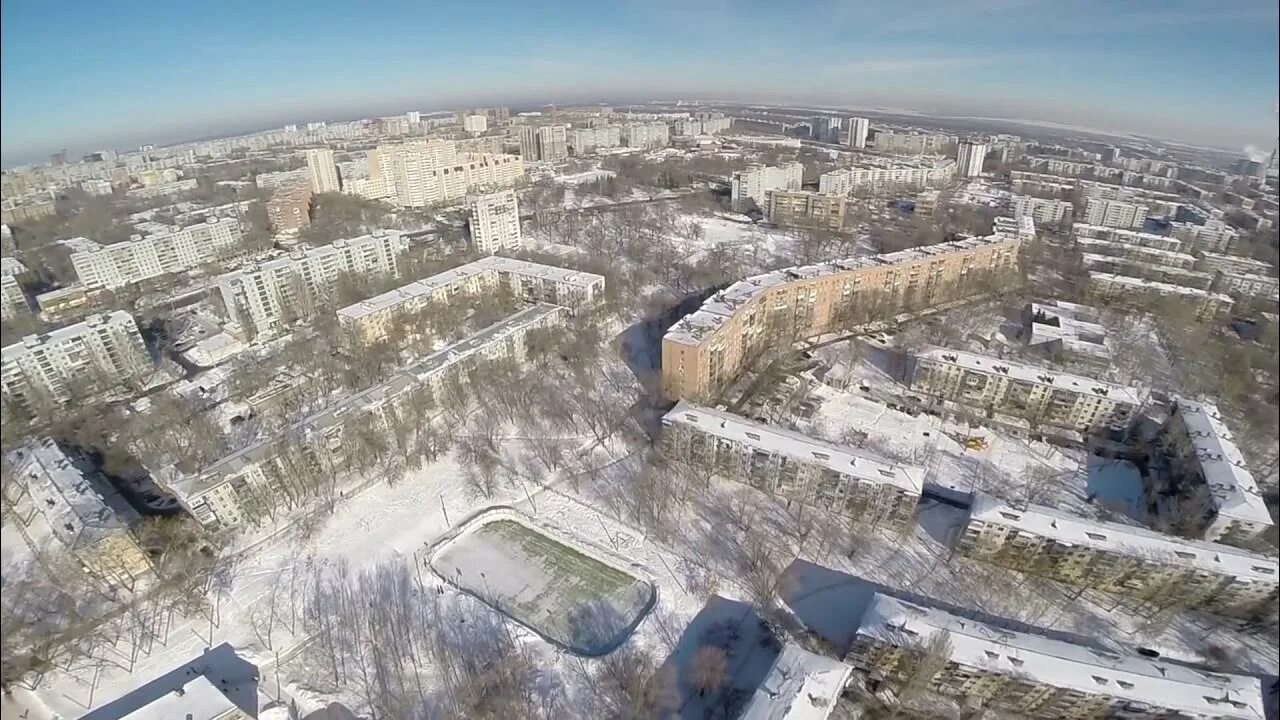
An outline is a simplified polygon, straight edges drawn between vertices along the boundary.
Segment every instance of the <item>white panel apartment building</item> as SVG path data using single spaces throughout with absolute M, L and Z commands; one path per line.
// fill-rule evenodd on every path
M 866 148 L 869 131 L 869 119 L 858 117 L 849 118 L 849 128 L 848 145 L 853 148 L 860 149 Z
M 753 485 L 760 489 L 835 512 L 852 515 L 873 523 L 901 529 L 913 522 L 914 511 L 923 487 L 924 468 L 918 466 L 895 464 L 846 447 L 837 446 L 789 430 L 752 421 L 739 416 L 682 401 L 662 418 L 664 451 L 726 477 Z
M 1097 718 L 1173 718 L 1205 720 L 1261 720 L 1265 716 L 1263 688 L 1259 678 L 1215 672 L 1127 653 L 1114 652 L 988 623 L 876 592 L 867 604 L 844 660 L 865 673 L 880 673 L 899 680 L 918 663 L 919 654 L 945 636 L 948 655 L 928 683 L 936 691 L 957 697 L 971 707 L 989 706 L 1015 717 L 1033 717 L 1051 720 Z
M 334 154 L 331 149 L 320 148 L 306 150 L 306 158 L 311 187 L 313 193 L 335 193 L 341 191 L 341 185 L 337 168 L 334 159 Z
M 614 125 L 605 125 L 591 128 L 578 128 L 571 131 L 568 137 L 568 143 L 575 155 L 581 155 L 598 148 L 613 148 L 622 145 L 621 132 L 621 127 Z
M 192 475 L 183 475 L 171 467 L 155 473 L 157 481 L 169 488 L 195 519 L 210 530 L 256 523 L 265 515 L 264 507 L 276 501 L 272 496 L 285 473 L 280 456 L 280 445 L 284 438 L 302 437 L 309 461 L 318 473 L 322 467 L 341 468 L 347 464 L 343 435 L 349 427 L 384 427 L 384 414 L 414 395 L 425 394 L 428 401 L 439 396 L 449 378 L 464 379 L 463 372 L 480 359 L 523 358 L 527 332 L 559 323 L 565 308 L 540 304 L 525 309 L 421 360 L 375 387 L 350 396 L 292 426 L 275 437 L 242 449 Z
M 473 246 L 480 252 L 492 254 L 501 249 L 519 249 L 522 244 L 521 226 L 517 196 L 513 189 L 501 192 L 474 197 L 470 204 L 469 228 Z
M 1086 224 L 1120 228 L 1139 228 L 1143 226 L 1148 216 L 1148 205 L 1116 200 L 1111 200 L 1093 197 L 1085 198 L 1082 220 Z
M 18 281 L 18 277 L 26 273 L 27 269 L 19 260 L 10 256 L 5 256 L 0 259 L 0 313 L 0 317 L 7 319 L 13 315 L 30 311 L 23 289 Z
M 544 162 L 554 162 L 563 160 L 568 157 L 567 132 L 564 125 L 550 125 L 537 128 L 536 134 L 536 142 L 539 159 Z
M 399 276 L 399 256 L 408 248 L 408 240 L 400 232 L 380 230 L 369 235 L 337 241 L 329 245 L 293 253 L 288 256 L 253 265 L 219 276 L 217 283 L 223 304 L 230 319 L 255 335 L 270 335 L 280 330 L 289 318 L 305 316 L 331 300 L 339 275 L 346 273 L 366 275 Z
M 1112 242 L 1118 242 L 1152 248 L 1170 252 L 1186 252 L 1182 249 L 1184 245 L 1181 240 L 1166 236 L 1120 228 L 1108 227 L 1083 223 L 1073 223 L 1072 232 L 1076 238 L 1084 238 L 1104 240 Z
M 1154 472 L 1145 479 L 1150 494 L 1169 489 L 1169 482 L 1175 480 L 1197 492 L 1203 492 L 1206 499 L 1203 523 L 1206 540 L 1231 544 L 1247 543 L 1267 531 L 1274 524 L 1255 479 L 1248 469 L 1246 461 L 1215 405 L 1177 397 L 1158 438 L 1170 465 L 1170 474 L 1162 476 Z
M 80 282 L 88 288 L 118 288 L 167 274 L 183 272 L 234 253 L 239 249 L 242 238 L 241 227 L 236 219 L 211 217 L 202 222 L 168 233 L 145 237 L 134 236 L 133 240 L 103 246 L 82 238 L 76 240 L 79 250 L 71 254 L 70 260 Z
M 1233 248 L 1238 237 L 1237 231 L 1225 223 L 1219 220 L 1209 220 L 1203 226 L 1192 223 L 1171 223 L 1171 235 L 1184 242 L 1190 251 L 1201 251 L 1219 253 L 1229 253 Z
M 863 190 L 872 191 L 907 188 L 924 188 L 944 184 L 956 175 L 956 163 L 950 160 L 938 160 L 918 163 L 897 163 L 887 166 L 866 166 L 835 170 L 821 175 L 819 181 L 819 191 L 823 193 L 842 194 Z
M 1194 305 L 1199 318 L 1206 319 L 1221 316 L 1230 310 L 1234 303 L 1232 297 L 1218 292 L 1112 273 L 1089 272 L 1088 297 L 1096 304 L 1114 303 L 1123 304 L 1144 304 L 1167 298 L 1180 298 Z
M 590 304 L 603 295 L 606 279 L 600 275 L 499 256 L 491 256 L 400 287 L 377 296 L 339 309 L 337 315 L 340 326 L 369 342 L 384 337 L 392 320 L 400 314 L 418 312 L 432 303 L 446 303 L 461 293 L 476 294 L 504 287 L 517 297 L 530 301 L 562 306 L 572 310 Z
M 968 140 L 959 142 L 957 157 L 957 174 L 961 177 L 976 177 L 982 174 L 985 157 L 989 148 L 987 144 Z
M 486 188 L 511 187 L 524 177 L 523 163 L 518 156 L 482 154 L 477 155 L 459 154 L 455 142 L 439 140 L 430 140 L 402 144 L 380 146 L 370 153 L 368 166 L 369 180 L 366 191 L 369 197 L 384 198 L 399 206 L 420 207 L 461 199 L 471 192 Z
M 731 197 L 733 209 L 740 211 L 748 209 L 751 202 L 762 209 L 767 203 L 767 193 L 771 190 L 798 190 L 802 187 L 804 167 L 799 161 L 777 166 L 754 166 L 747 170 L 734 172 L 731 181 Z
M 980 409 L 1022 417 L 1034 422 L 1086 433 L 1092 430 L 1129 426 L 1145 399 L 1138 390 L 1091 378 L 946 348 L 932 348 L 913 356 L 910 384 L 913 391 L 930 396 L 937 401 L 948 401 Z
M 2 379 L 4 403 L 9 408 L 21 408 L 34 413 L 48 405 L 65 403 L 88 394 L 96 394 L 117 390 L 129 384 L 142 382 L 152 373 L 153 366 L 134 319 L 125 311 L 116 311 L 106 315 L 91 315 L 81 322 L 40 335 L 29 335 L 2 350 L 3 366 Z
M 1187 540 L 1127 524 L 1096 521 L 1040 505 L 1012 506 L 978 492 L 972 500 L 969 521 L 958 546 L 959 552 L 1001 565 L 1047 576 L 1076 588 L 1086 588 L 1158 603 L 1175 603 L 1188 607 L 1202 607 L 1219 614 L 1246 618 L 1276 602 L 1280 571 L 1276 558 L 1221 544 Z
M 664 147 L 670 143 L 669 126 L 664 122 L 652 122 L 650 123 L 629 123 L 622 126 L 621 137 L 623 143 L 626 147 L 646 149 Z
M 1028 216 L 1032 218 L 1037 226 L 1061 226 L 1070 222 L 1073 212 L 1073 205 L 1068 201 L 1027 196 L 1018 196 L 1014 202 L 1015 217 Z

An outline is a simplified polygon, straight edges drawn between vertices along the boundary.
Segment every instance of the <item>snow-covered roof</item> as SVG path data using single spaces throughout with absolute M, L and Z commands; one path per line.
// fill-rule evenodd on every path
M 1090 695 L 1104 695 L 1124 701 L 1206 717 L 1260 720 L 1265 717 L 1261 683 L 1258 678 L 1216 672 L 1088 647 L 1025 632 L 1013 631 L 878 593 L 871 600 L 857 631 L 860 635 L 894 646 L 927 646 L 931 639 L 945 632 L 948 642 L 950 659 L 957 664 L 999 674 L 1015 675 L 1037 682 Z
M 1106 284 L 1126 286 L 1134 289 L 1151 291 L 1164 295 L 1180 295 L 1189 297 L 1212 298 L 1222 303 L 1229 304 L 1233 302 L 1229 296 L 1219 293 L 1186 286 L 1149 280 L 1123 275 L 1111 273 L 1089 272 L 1090 282 L 1098 282 Z
M 1195 256 L 1180 252 L 1167 250 L 1161 248 L 1098 238 L 1081 237 L 1076 239 L 1076 244 L 1083 252 L 1103 255 L 1140 256 L 1150 260 L 1158 262 L 1163 265 L 1192 267 L 1196 260 Z
M 1073 235 L 1078 239 L 1103 237 L 1107 239 L 1141 245 L 1146 245 L 1150 243 L 1180 247 L 1182 243 L 1179 239 L 1163 235 L 1107 226 L 1096 225 L 1085 223 L 1073 223 L 1072 228 Z
M 787 642 L 739 716 L 739 720 L 826 720 L 831 714 L 853 671 L 853 667 L 837 660 L 810 652 L 792 642 Z
M 605 279 L 601 275 L 554 266 L 499 256 L 490 256 L 399 287 L 365 300 L 337 309 L 337 316 L 342 320 L 356 321 L 366 316 L 431 296 L 435 291 L 457 287 L 476 277 L 487 278 L 497 273 L 508 273 L 531 279 L 535 279 L 564 284 L 585 290 L 595 286 L 603 286 Z
M 985 374 L 998 374 L 1022 382 L 1080 393 L 1091 393 L 1119 402 L 1125 402 L 1136 405 L 1142 401 L 1143 392 L 1136 388 L 1123 386 L 1093 378 L 1015 362 L 1002 358 L 996 358 L 948 348 L 930 347 L 916 354 L 916 358 L 954 366 Z
M 1255 479 L 1247 467 L 1247 462 L 1223 421 L 1216 405 L 1178 397 L 1175 401 L 1176 412 L 1181 418 L 1219 516 L 1262 525 L 1272 525 L 1272 519 Z
M 185 718 L 189 720 L 219 720 L 239 710 L 204 674 L 197 674 L 186 684 L 167 693 L 152 702 L 124 715 L 120 716 L 121 720 L 163 720 L 177 718 Z
M 1089 547 L 1179 566 L 1190 566 L 1202 571 L 1233 577 L 1242 582 L 1267 583 L 1274 586 L 1280 581 L 1280 569 L 1275 558 L 1220 544 L 1188 540 L 1134 526 L 1088 519 L 1045 506 L 1029 505 L 1024 508 L 1011 506 L 992 496 L 975 492 L 970 511 L 970 520 L 1014 528 L 1022 532 L 1051 539 L 1065 544 Z
M 663 423 L 687 425 L 704 433 L 806 463 L 822 465 L 834 471 L 873 483 L 895 485 L 914 495 L 921 494 L 924 469 L 920 466 L 895 464 L 851 448 L 834 445 L 787 429 L 756 422 L 724 411 L 692 405 L 686 401 L 682 401 L 664 416 Z
M 757 298 L 773 288 L 802 280 L 812 280 L 867 268 L 890 265 L 905 265 L 956 252 L 1002 244 L 1017 240 L 1017 236 L 996 233 L 983 237 L 966 237 L 947 242 L 888 253 L 837 260 L 821 264 L 785 268 L 746 278 L 713 295 L 697 310 L 674 324 L 664 336 L 663 340 L 694 346 L 700 345 L 705 334 L 714 332 L 736 313 L 739 307 Z
M 1088 307 L 1065 302 L 1029 303 L 1030 334 L 1027 339 L 1028 344 L 1033 346 L 1053 342 L 1060 342 L 1064 348 L 1072 352 L 1106 358 L 1110 356 L 1110 347 L 1106 337 L 1106 331 L 1103 326 L 1086 318 L 1093 317 Z
M 46 438 L 8 452 L 7 457 L 13 466 L 15 479 L 23 484 L 32 497 L 34 507 L 44 515 L 53 533 L 64 546 L 73 548 L 91 545 L 108 536 L 125 528 L 124 524 L 91 481 L 73 464 L 52 439 Z

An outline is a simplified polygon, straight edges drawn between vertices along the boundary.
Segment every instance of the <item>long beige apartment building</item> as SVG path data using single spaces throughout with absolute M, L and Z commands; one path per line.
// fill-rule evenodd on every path
M 685 458 L 701 468 L 787 498 L 891 528 L 910 526 L 923 487 L 924 469 L 918 466 L 893 463 L 850 448 L 838 446 L 786 429 L 753 421 L 725 411 L 698 406 L 682 401 L 663 417 L 662 447 L 671 457 Z
M 739 375 L 755 353 L 767 346 L 822 334 L 854 324 L 884 319 L 909 307 L 922 307 L 982 291 L 985 282 L 1017 271 L 1019 245 L 1034 235 L 1034 224 L 1025 217 L 1017 232 L 999 231 L 989 237 L 973 237 L 896 252 L 778 270 L 744 279 L 710 297 L 699 309 L 674 324 L 662 338 L 662 389 L 668 399 L 707 400 Z
M 1158 606 L 1167 603 L 1203 608 L 1221 615 L 1248 618 L 1276 604 L 1280 570 L 1276 558 L 1221 544 L 1189 540 L 1130 525 L 1089 519 L 1044 506 L 1015 507 L 978 492 L 972 502 L 968 523 L 958 546 L 960 552 L 1001 565 L 1048 577 L 1075 587 L 1138 599 Z
M 385 338 L 394 318 L 402 314 L 416 312 L 435 302 L 445 303 L 460 293 L 475 294 L 505 288 L 518 298 L 533 302 L 542 302 L 574 309 L 587 305 L 603 295 L 606 279 L 601 275 L 501 256 L 490 256 L 405 285 L 360 302 L 338 309 L 337 314 L 339 325 L 367 343 Z

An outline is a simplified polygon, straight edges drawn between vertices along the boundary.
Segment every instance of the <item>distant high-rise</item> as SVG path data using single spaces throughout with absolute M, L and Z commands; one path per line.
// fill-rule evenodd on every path
M 854 117 L 849 119 L 849 136 L 848 145 L 853 148 L 862 149 L 866 147 L 869 131 L 869 122 L 868 118 Z
M 539 159 L 546 162 L 553 162 L 565 159 L 568 155 L 566 128 L 562 125 L 550 125 L 537 128 L 537 143 Z
M 416 125 L 420 123 L 421 119 L 421 113 L 418 111 L 408 111 L 405 115 L 408 122 L 412 125 Z
M 529 162 L 538 160 L 538 147 L 537 138 L 538 128 L 533 126 L 524 125 L 516 126 L 516 133 L 520 149 L 520 156 L 524 161 Z
M 324 193 L 339 192 L 341 188 L 340 178 L 334 159 L 334 152 L 327 148 L 307 149 L 306 156 L 312 191 L 316 193 Z
M 466 132 L 479 134 L 487 131 L 488 124 L 486 116 L 481 114 L 465 115 L 463 122 L 463 127 Z
M 473 245 L 480 252 L 492 254 L 501 249 L 518 249 L 522 243 L 522 239 L 517 196 L 513 190 L 478 196 L 472 200 L 469 226 Z
M 962 177 L 973 177 L 981 175 L 983 170 L 983 165 L 988 148 L 986 143 L 964 140 L 959 143 L 957 159 L 957 174 Z

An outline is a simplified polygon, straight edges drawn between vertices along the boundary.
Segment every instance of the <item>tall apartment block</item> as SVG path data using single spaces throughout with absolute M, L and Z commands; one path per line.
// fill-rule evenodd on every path
M 882 152 L 907 155 L 934 154 L 941 154 L 949 145 L 957 142 L 957 138 L 953 136 L 934 134 L 920 134 L 877 131 L 874 138 L 876 149 Z
M 408 207 L 422 207 L 462 199 L 470 192 L 514 186 L 524 175 L 524 167 L 520 158 L 513 155 L 466 154 L 458 153 L 456 143 L 442 140 L 431 140 L 380 146 L 371 152 L 369 160 L 370 192 L 397 205 Z
M 460 293 L 476 294 L 495 291 L 501 287 L 524 301 L 562 306 L 571 311 L 590 304 L 602 296 L 605 288 L 605 278 L 600 275 L 506 257 L 490 256 L 408 284 L 374 297 L 339 309 L 337 315 L 340 326 L 367 342 L 383 339 L 394 319 L 402 314 L 418 312 L 432 303 L 447 303 Z
M 1202 225 L 1174 222 L 1171 227 L 1171 235 L 1185 243 L 1189 250 L 1219 253 L 1228 253 L 1233 249 L 1238 237 L 1238 232 L 1233 228 L 1221 220 L 1209 220 Z
M 306 159 L 312 192 L 317 193 L 336 193 L 342 190 L 333 150 L 325 148 L 306 150 Z
M 513 189 L 501 192 L 478 196 L 471 200 L 469 227 L 472 243 L 475 249 L 483 253 L 492 254 L 501 249 L 519 249 L 522 244 L 521 226 L 517 196 Z
M 853 148 L 860 149 L 866 148 L 869 132 L 869 121 L 867 118 L 855 117 L 849 119 L 849 128 L 848 145 Z
M 139 546 L 128 525 L 138 517 L 105 480 L 88 476 L 48 437 L 5 453 L 12 470 L 12 479 L 3 489 L 11 513 L 6 520 L 12 519 L 27 527 L 39 521 L 47 525 L 53 536 L 81 565 L 85 571 L 112 584 L 133 588 L 136 580 L 152 571 L 152 566 L 146 554 Z M 108 502 L 108 496 L 114 497 L 118 502 Z
M 1018 249 L 1025 240 L 1034 237 L 1034 225 L 1025 217 L 1018 232 L 1002 232 L 980 238 L 969 238 L 897 252 L 784 269 L 744 279 L 710 297 L 701 307 L 672 326 L 662 338 L 662 389 L 668 399 L 707 400 L 735 378 L 755 354 L 768 345 L 823 334 L 845 326 L 886 318 L 908 307 L 929 305 L 982 291 L 983 283 L 1017 271 Z
M 1260 489 L 1230 431 L 1226 426 L 1215 404 L 1176 397 L 1168 418 L 1156 439 L 1168 462 L 1167 472 L 1152 472 L 1144 478 L 1148 495 L 1158 506 L 1162 497 L 1180 487 L 1191 493 L 1203 495 L 1204 516 L 1199 519 L 1206 540 L 1233 545 L 1244 545 L 1255 540 L 1274 525 Z
M 488 118 L 484 115 L 477 114 L 475 115 L 466 115 L 463 120 L 463 128 L 465 132 L 476 134 L 480 134 L 486 132 L 488 128 Z
M 1129 428 L 1145 399 L 1140 391 L 1095 379 L 946 348 L 932 348 L 913 356 L 909 387 L 915 392 L 928 396 L 935 402 L 952 402 L 985 412 L 992 411 L 1024 418 L 1037 425 L 1049 425 L 1083 433 L 1114 428 Z
M 766 217 L 773 224 L 783 226 L 808 227 L 834 231 L 839 231 L 843 229 L 850 199 L 843 195 L 826 194 L 800 190 L 772 190 L 767 192 Z
M 1139 228 L 1143 227 L 1150 211 L 1146 205 L 1118 200 L 1111 200 L 1092 197 L 1085 198 L 1082 220 L 1085 224 L 1119 228 Z
M 523 161 L 528 162 L 533 162 L 539 160 L 537 136 L 538 134 L 538 128 L 534 126 L 524 125 L 516 125 L 514 130 L 519 146 L 520 151 L 519 154 Z
M 243 236 L 240 224 L 233 218 L 210 217 L 203 222 L 170 232 L 144 237 L 135 235 L 132 240 L 103 246 L 85 239 L 77 239 L 70 260 L 80 283 L 89 288 L 115 289 L 167 274 L 184 272 L 237 252 Z
M 1085 645 L 994 624 L 881 593 L 873 594 L 863 613 L 844 661 L 864 672 L 899 680 L 916 667 L 929 647 L 943 647 L 947 653 L 928 682 L 931 690 L 958 698 L 963 704 L 1006 711 L 1014 717 L 1031 717 L 1049 720 L 1099 718 L 1186 718 L 1225 720 L 1258 720 L 1265 716 L 1262 682 L 1256 677 L 1223 673 Z
M 1219 615 L 1248 618 L 1276 604 L 1280 570 L 1275 558 L 1220 544 L 1186 540 L 1131 525 L 1091 520 L 1043 506 L 1014 507 L 978 492 L 972 502 L 968 523 L 958 546 L 962 553 L 1000 565 L 1055 579 L 1072 587 L 1134 598 L 1156 605 L 1175 603 L 1189 607 L 1202 607 Z
M 944 184 L 955 176 L 957 166 L 953 161 L 928 159 L 919 161 L 902 161 L 834 170 L 823 174 L 819 179 L 819 192 L 842 195 L 864 190 L 872 192 L 908 188 L 924 188 Z
M 1015 216 L 1030 216 L 1038 226 L 1061 226 L 1071 221 L 1074 206 L 1068 201 L 1028 196 L 1018 196 L 1014 201 Z
M 556 162 L 568 158 L 567 133 L 565 126 L 561 125 L 549 125 L 538 127 L 536 136 L 537 140 L 538 159 L 545 162 Z
M 125 311 L 116 311 L 106 315 L 93 315 L 80 322 L 39 335 L 28 335 L 19 342 L 3 347 L 2 354 L 3 369 L 2 378 L 4 403 L 9 411 L 20 409 L 29 413 L 36 413 L 51 406 L 119 390 L 129 385 L 143 382 L 152 372 L 153 366 L 134 319 Z
M 789 430 L 751 421 L 731 413 L 693 405 L 683 400 L 663 417 L 662 445 L 667 452 L 689 459 L 701 467 L 714 469 L 717 474 L 796 501 L 865 520 L 870 523 L 898 529 L 911 525 L 923 485 L 924 469 L 918 466 L 895 464 L 851 449 L 834 445 Z
M 622 145 L 622 127 L 614 125 L 606 125 L 590 128 L 580 128 L 570 131 L 568 138 L 568 145 L 575 155 L 581 155 L 598 148 L 612 148 Z
M 778 166 L 754 166 L 747 170 L 734 172 L 731 181 L 731 199 L 733 208 L 738 211 L 748 210 L 752 203 L 763 208 L 767 202 L 767 193 L 772 190 L 801 190 L 804 168 L 798 161 Z
M 340 274 L 347 273 L 365 275 L 399 276 L 399 257 L 408 247 L 408 240 L 400 232 L 379 230 L 369 235 L 339 241 L 258 264 L 249 265 L 218 277 L 217 286 L 228 317 L 254 335 L 271 335 L 280 330 L 292 319 L 306 317 L 331 302 Z
M 565 308 L 540 304 L 525 309 L 394 374 L 388 381 L 346 398 L 288 428 L 275 437 L 240 450 L 189 476 L 170 467 L 155 472 L 156 480 L 175 494 L 184 507 L 206 528 L 218 529 L 256 523 L 264 516 L 266 504 L 277 502 L 271 495 L 286 483 L 282 478 L 294 469 L 292 465 L 301 461 L 309 471 L 322 472 L 324 468 L 346 468 L 349 460 L 344 439 L 345 432 L 354 427 L 375 427 L 389 433 L 386 420 L 390 411 L 402 412 L 411 399 L 429 404 L 439 397 L 450 378 L 465 381 L 467 369 L 479 361 L 506 358 L 523 360 L 528 332 L 559 323 Z M 303 438 L 303 458 L 282 456 L 282 446 L 288 438 Z
M 968 140 L 964 140 L 958 143 L 957 160 L 957 174 L 961 177 L 976 177 L 982 174 L 984 161 L 989 148 L 988 144 Z
M 646 149 L 664 147 L 669 144 L 669 126 L 664 122 L 652 122 L 650 123 L 629 123 L 622 126 L 621 131 L 622 142 L 626 147 Z

